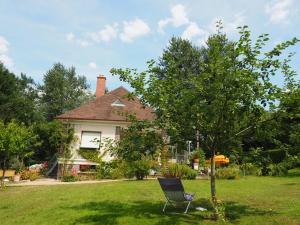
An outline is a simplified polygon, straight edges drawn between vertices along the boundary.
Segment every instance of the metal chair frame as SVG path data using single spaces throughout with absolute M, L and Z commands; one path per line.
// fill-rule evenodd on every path
M 168 203 L 173 206 L 174 206 L 173 202 L 188 202 L 188 203 L 185 209 L 184 213 L 187 213 L 191 203 L 193 199 L 189 200 L 186 197 L 186 195 L 190 195 L 193 198 L 195 194 L 193 193 L 186 193 L 184 190 L 181 180 L 178 178 L 158 178 L 158 180 L 163 191 L 166 199 L 166 201 L 165 203 L 162 211 L 165 212 L 166 206 L 167 208 Z

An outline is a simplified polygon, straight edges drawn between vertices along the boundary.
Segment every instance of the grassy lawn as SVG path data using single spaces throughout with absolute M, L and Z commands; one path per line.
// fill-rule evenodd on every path
M 32 187 L 9 187 L 4 191 L 0 191 L 0 224 L 4 225 L 25 224 L 131 224 L 139 225 L 154 224 L 277 224 L 300 224 L 300 170 L 294 172 L 288 177 L 248 177 L 237 180 L 217 180 L 217 186 L 218 196 L 226 202 L 226 212 L 229 219 L 225 222 L 216 222 L 203 219 L 204 212 L 194 211 L 194 206 L 202 206 L 207 207 L 207 198 L 209 198 L 209 180 L 183 181 L 187 191 L 196 192 L 197 200 L 193 205 L 189 214 L 182 214 L 183 208 L 175 208 L 169 207 L 164 215 L 161 210 L 165 199 L 157 181 L 127 181 L 97 184 L 67 185 Z

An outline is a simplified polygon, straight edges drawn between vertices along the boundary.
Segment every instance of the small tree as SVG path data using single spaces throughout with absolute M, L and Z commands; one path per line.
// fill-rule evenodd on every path
M 18 124 L 14 120 L 6 125 L 0 120 L 0 159 L 1 169 L 3 170 L 2 179 L 2 187 L 4 184 L 4 177 L 5 171 L 8 167 L 11 159 L 16 158 L 16 156 L 19 160 L 23 160 L 27 156 L 33 152 L 31 148 L 36 142 L 36 137 L 33 132 L 31 127 L 27 127 L 22 124 Z
M 211 153 L 211 196 L 215 211 L 214 218 L 218 219 L 218 213 L 215 178 L 215 155 L 217 151 L 222 151 L 240 146 L 236 137 L 257 123 L 261 121 L 261 112 L 265 106 L 273 107 L 276 96 L 280 93 L 280 89 L 270 81 L 270 77 L 281 71 L 284 75 L 289 76 L 291 69 L 286 65 L 293 54 L 289 54 L 286 59 L 280 57 L 285 49 L 299 41 L 295 38 L 277 45 L 270 51 L 264 53 L 263 47 L 269 39 L 267 34 L 260 35 L 254 43 L 251 39 L 250 31 L 247 26 L 239 27 L 240 35 L 239 41 L 229 41 L 226 35 L 222 33 L 222 26 L 219 22 L 217 34 L 211 35 L 206 42 L 207 46 L 202 48 L 199 75 L 189 71 L 185 74 L 185 79 L 178 79 L 183 69 L 181 65 L 175 66 L 162 78 L 157 72 L 157 68 L 154 61 L 148 62 L 148 70 L 139 74 L 136 69 L 112 69 L 111 73 L 119 75 L 121 80 L 129 83 L 135 90 L 135 94 L 139 96 L 144 104 L 150 105 L 156 110 L 157 122 L 161 128 L 167 129 L 171 133 L 181 129 L 178 117 L 182 119 L 189 118 L 194 122 L 196 129 L 201 131 L 201 137 L 202 147 Z M 171 58 L 170 64 L 174 65 L 177 61 Z
M 136 177 L 138 179 L 142 180 L 147 173 L 151 167 L 151 163 L 154 155 L 161 146 L 162 142 L 160 134 L 156 131 L 152 129 L 149 129 L 150 123 L 145 121 L 135 121 L 128 128 L 124 128 L 121 132 L 121 136 L 120 140 L 116 143 L 112 143 L 109 147 L 113 155 L 114 155 L 118 158 L 127 162 L 131 171 Z

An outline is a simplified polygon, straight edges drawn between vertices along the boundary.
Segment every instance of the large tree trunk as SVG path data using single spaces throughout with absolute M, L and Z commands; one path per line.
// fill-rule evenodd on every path
M 211 195 L 214 211 L 214 219 L 218 220 L 218 214 L 217 201 L 216 192 L 215 175 L 215 150 L 214 148 L 211 152 L 211 170 L 210 177 L 211 191 Z

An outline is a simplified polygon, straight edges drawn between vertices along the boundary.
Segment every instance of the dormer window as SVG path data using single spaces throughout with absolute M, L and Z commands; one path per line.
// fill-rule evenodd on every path
M 110 105 L 113 106 L 118 106 L 121 107 L 119 106 L 124 107 L 125 106 L 119 99 L 117 100 Z

